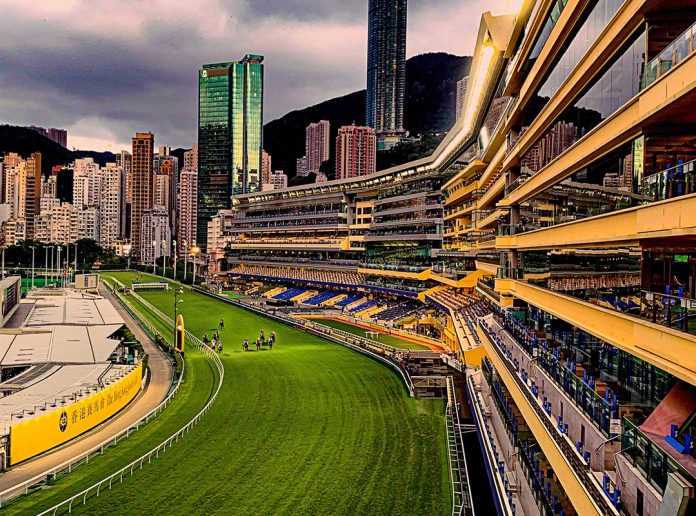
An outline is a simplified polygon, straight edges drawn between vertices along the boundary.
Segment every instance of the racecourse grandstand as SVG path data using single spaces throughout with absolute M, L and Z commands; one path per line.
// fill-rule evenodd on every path
M 31 292 L 22 300 L 0 337 L 0 435 L 5 437 L 0 452 L 3 465 L 15 464 L 65 442 L 99 424 L 125 406 L 140 390 L 142 371 L 140 358 L 131 353 L 116 335 L 125 322 L 110 301 L 97 295 L 65 289 L 40 289 Z

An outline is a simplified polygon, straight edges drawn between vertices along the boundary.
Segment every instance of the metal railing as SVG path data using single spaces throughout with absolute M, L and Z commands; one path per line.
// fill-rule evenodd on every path
M 208 357 L 212 359 L 218 370 L 219 378 L 217 388 L 204 407 L 187 423 L 169 437 L 147 452 L 112 474 L 69 498 L 40 513 L 40 515 L 55 514 L 62 508 L 67 508 L 68 512 L 72 511 L 73 504 L 82 502 L 83 506 L 90 496 L 99 496 L 100 491 L 107 488 L 111 489 L 114 482 L 122 482 L 124 475 L 128 474 L 132 476 L 136 468 L 142 469 L 146 461 L 149 465 L 153 458 L 158 458 L 160 453 L 163 453 L 188 432 L 208 411 L 217 398 L 224 380 L 224 367 L 218 355 L 196 337 L 187 331 L 185 336 L 200 350 Z M 161 319 L 167 324 L 174 325 L 174 321 L 165 316 Z M 135 309 L 131 307 L 141 318 L 145 320 Z M 163 316 L 162 312 L 156 309 Z
M 604 492 L 589 468 L 588 463 L 584 460 L 566 434 L 562 433 L 548 414 L 543 408 L 538 396 L 533 393 L 530 387 L 522 378 L 511 361 L 511 353 L 505 351 L 504 345 L 485 320 L 479 319 L 480 328 L 497 350 L 504 365 L 520 393 L 524 396 L 528 404 L 535 413 L 540 423 L 544 426 L 547 433 L 556 445 L 558 450 L 563 456 L 568 465 L 575 473 L 576 478 L 587 493 L 591 496 L 601 513 L 619 515 L 618 511 Z
M 680 160 L 674 165 L 669 165 L 663 170 L 647 176 L 641 181 L 640 188 L 640 193 L 654 201 L 660 201 L 694 193 L 696 192 L 696 160 L 684 162 Z
M 102 455 L 107 448 L 116 444 L 123 438 L 129 437 L 131 433 L 138 430 L 142 426 L 161 413 L 169 404 L 178 392 L 183 376 L 183 368 L 180 376 L 163 401 L 144 416 L 137 421 L 110 438 L 81 453 L 74 456 L 58 465 L 52 467 L 35 476 L 5 490 L 0 493 L 0 505 L 20 495 L 29 493 L 30 489 L 40 486 L 49 480 L 55 479 L 58 474 L 66 471 L 70 473 L 74 467 L 83 462 L 87 465 L 91 456 Z M 155 328 L 151 327 L 153 333 L 162 336 Z M 141 326 L 147 332 L 146 326 L 152 326 L 147 324 Z M 132 309 L 124 306 L 130 314 Z M 117 294 L 117 299 L 124 304 Z M 111 286 L 104 282 L 111 290 Z M 139 325 L 138 318 L 134 318 Z
M 446 424 L 449 472 L 451 485 L 452 505 L 452 516 L 467 515 L 474 515 L 475 511 L 472 503 L 468 469 L 464 448 L 463 438 L 461 434 L 458 405 L 452 376 L 447 376 L 447 400 L 445 420 Z
M 696 49 L 696 23 L 694 23 L 658 55 L 646 64 L 641 83 L 641 90 L 646 88 L 688 56 Z

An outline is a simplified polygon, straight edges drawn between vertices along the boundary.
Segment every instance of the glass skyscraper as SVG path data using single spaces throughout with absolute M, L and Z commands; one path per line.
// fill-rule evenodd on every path
M 405 95 L 407 4 L 406 0 L 369 0 L 368 9 L 368 39 L 366 124 L 375 129 L 376 133 L 399 133 L 404 131 L 403 124 L 404 101 Z
M 199 72 L 198 191 L 197 245 L 206 247 L 208 222 L 221 209 L 231 208 L 231 195 L 252 192 L 260 189 L 261 155 L 263 143 L 263 56 L 248 55 L 240 61 L 204 65 Z

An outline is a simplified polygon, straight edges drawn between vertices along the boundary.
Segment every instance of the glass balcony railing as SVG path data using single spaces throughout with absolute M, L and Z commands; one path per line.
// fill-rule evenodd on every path
M 503 327 L 530 359 L 537 357 L 539 366 L 553 379 L 558 388 L 567 394 L 579 409 L 588 416 L 605 435 L 609 436 L 611 419 L 618 418 L 618 397 L 606 388 L 604 397 L 600 396 L 594 389 L 595 380 L 590 375 L 580 379 L 574 372 L 575 363 L 567 360 L 561 356 L 559 349 L 551 347 L 545 339 L 537 338 L 536 334 L 530 333 L 520 320 L 501 310 L 497 310 L 495 317 L 496 321 Z
M 693 478 L 636 426 L 624 417 L 623 423 L 624 431 L 621 438 L 623 455 L 632 465 L 638 469 L 655 489 L 662 495 L 665 491 L 669 473 L 678 473 L 693 482 Z
M 664 170 L 656 173 L 644 178 L 641 183 L 641 193 L 655 201 L 660 201 L 694 193 L 696 193 L 696 159 L 685 163 L 679 162 L 674 166 L 669 166 Z
M 644 73 L 641 82 L 641 89 L 645 89 L 663 75 L 693 52 L 695 47 L 694 40 L 696 33 L 696 23 L 694 23 L 656 57 L 646 64 Z

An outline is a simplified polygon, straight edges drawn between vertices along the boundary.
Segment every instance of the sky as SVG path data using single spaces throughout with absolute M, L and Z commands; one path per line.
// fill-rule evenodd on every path
M 69 148 L 116 151 L 130 148 L 130 139 L 136 131 L 153 131 L 156 145 L 189 148 L 196 138 L 198 70 L 202 64 L 241 59 L 246 53 L 265 55 L 265 82 L 264 121 L 273 120 L 291 111 L 366 87 L 367 0 L 119 0 L 0 0 L 3 23 L 3 44 L 0 48 L 0 123 L 66 128 Z M 438 51 L 471 56 L 482 12 L 489 9 L 495 14 L 507 12 L 517 0 L 410 0 L 408 8 L 407 56 Z

